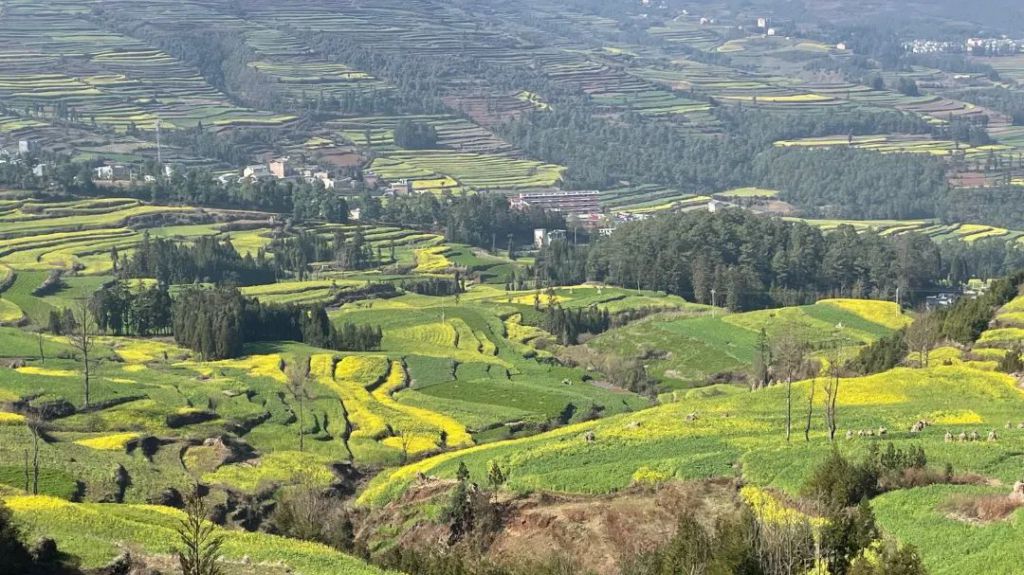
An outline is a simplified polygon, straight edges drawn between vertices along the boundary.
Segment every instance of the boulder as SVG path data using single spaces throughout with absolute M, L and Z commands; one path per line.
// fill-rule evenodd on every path
M 1018 481 L 1014 483 L 1012 491 L 1010 495 L 1010 499 L 1019 503 L 1024 504 L 1024 481 Z

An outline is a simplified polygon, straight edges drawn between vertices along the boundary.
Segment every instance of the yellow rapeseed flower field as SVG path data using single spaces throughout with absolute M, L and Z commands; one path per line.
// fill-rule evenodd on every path
M 16 372 L 28 375 L 36 375 L 50 377 L 77 377 L 80 373 L 70 370 L 52 369 L 36 366 L 27 366 L 16 368 Z
M 19 425 L 25 423 L 25 417 L 21 414 L 5 412 L 0 412 L 0 426 Z
M 417 266 L 414 271 L 420 273 L 440 273 L 452 268 L 452 263 L 445 255 L 449 248 L 443 245 L 418 249 L 415 252 Z
M 898 306 L 893 302 L 856 299 L 826 299 L 818 302 L 837 307 L 854 314 L 868 321 L 893 329 L 900 329 L 908 325 L 912 320 L 901 312 Z
M 772 493 L 756 486 L 748 485 L 740 489 L 740 494 L 744 501 L 753 509 L 754 513 L 761 522 L 773 525 L 792 525 L 806 522 L 817 528 L 825 524 L 825 519 L 810 516 L 798 510 L 787 507 Z
M 78 440 L 73 443 L 98 450 L 107 450 L 112 451 L 123 450 L 128 443 L 138 438 L 140 434 L 134 433 L 121 433 L 86 439 Z

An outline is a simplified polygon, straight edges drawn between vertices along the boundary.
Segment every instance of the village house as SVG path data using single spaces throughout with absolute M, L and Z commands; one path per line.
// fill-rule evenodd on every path
M 94 177 L 99 180 L 113 181 L 129 179 L 132 171 L 126 166 L 122 164 L 111 164 L 98 167 L 94 169 Z
M 542 228 L 534 229 L 534 247 L 540 249 L 551 244 L 554 241 L 566 239 L 566 230 L 547 230 Z
M 570 214 L 575 214 L 579 215 L 597 213 L 601 213 L 600 198 L 600 191 L 553 191 L 551 192 L 521 193 L 510 199 L 510 208 L 518 210 L 523 210 L 533 207 Z
M 273 176 L 269 169 L 266 165 L 259 164 L 255 164 L 244 167 L 241 178 L 253 181 L 263 180 L 272 178 Z
M 268 163 L 269 174 L 278 179 L 283 179 L 288 176 L 289 166 L 288 167 L 289 158 L 285 157 L 272 160 Z

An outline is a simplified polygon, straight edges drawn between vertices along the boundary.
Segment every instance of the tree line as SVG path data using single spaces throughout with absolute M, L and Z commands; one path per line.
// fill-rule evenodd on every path
M 908 301 L 932 291 L 948 278 L 939 246 L 923 235 L 909 234 L 887 238 L 871 232 L 859 233 L 851 226 L 842 226 L 828 233 L 802 222 L 792 222 L 756 215 L 744 210 L 726 210 L 720 213 L 692 212 L 626 224 L 587 247 L 548 246 L 542 250 L 535 265 L 540 282 L 571 284 L 592 280 L 632 288 L 666 291 L 700 303 L 716 303 L 736 310 L 808 303 L 824 296 L 863 297 L 892 300 L 898 288 Z
M 552 229 L 566 229 L 564 214 L 533 207 L 521 210 L 512 209 L 507 198 L 502 194 L 454 194 L 447 192 L 438 197 L 432 194 L 416 194 L 395 196 L 386 203 L 382 203 L 379 198 L 364 194 L 359 200 L 363 218 L 390 225 L 442 231 L 448 241 L 468 244 L 496 251 L 504 248 L 510 243 L 532 242 L 533 230 L 537 228 Z
M 173 335 L 177 343 L 196 352 L 206 361 L 242 356 L 244 344 L 253 342 L 285 340 L 302 342 L 312 346 L 343 351 L 368 351 L 378 349 L 383 336 L 380 326 L 344 324 L 339 330 L 330 321 L 323 305 L 300 306 L 289 304 L 265 304 L 256 299 L 245 298 L 235 287 L 220 287 L 207 289 L 189 286 L 175 296 L 172 314 Z
M 274 264 L 266 259 L 263 250 L 259 251 L 255 258 L 250 254 L 241 257 L 229 240 L 208 236 L 198 237 L 189 245 L 162 238 L 152 238 L 145 232 L 141 241 L 129 257 L 121 257 L 115 248 L 110 252 L 116 273 L 122 278 L 154 278 L 162 284 L 187 284 L 196 282 L 233 283 L 240 285 L 255 285 L 275 283 L 278 273 Z

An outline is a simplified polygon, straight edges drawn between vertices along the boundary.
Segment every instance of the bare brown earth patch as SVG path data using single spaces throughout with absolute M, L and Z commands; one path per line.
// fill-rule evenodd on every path
M 663 545 L 672 538 L 681 515 L 692 515 L 711 529 L 718 517 L 735 512 L 739 508 L 738 485 L 730 480 L 699 482 L 670 482 L 654 487 L 633 487 L 611 495 L 587 496 L 540 493 L 500 497 L 496 504 L 501 508 L 501 525 L 480 551 L 483 558 L 500 565 L 521 565 L 526 557 L 537 563 L 567 557 L 580 571 L 608 575 L 621 572 L 623 560 Z M 448 528 L 442 521 L 433 521 L 424 516 L 424 510 L 447 501 L 455 482 L 421 478 L 400 500 L 372 513 L 360 522 L 364 527 L 356 537 L 371 550 L 396 545 L 429 553 L 445 550 Z M 399 540 L 383 541 L 380 534 L 400 532 Z

